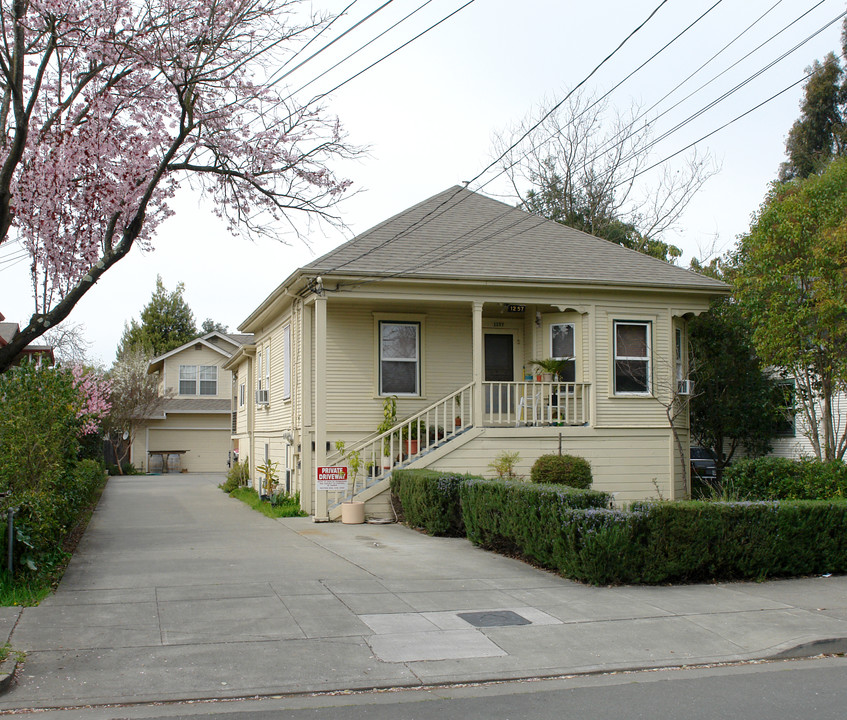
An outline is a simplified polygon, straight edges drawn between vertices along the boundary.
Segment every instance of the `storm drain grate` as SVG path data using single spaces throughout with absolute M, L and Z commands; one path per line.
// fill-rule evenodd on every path
M 473 626 L 481 628 L 491 627 L 530 625 L 531 621 L 512 611 L 507 610 L 499 611 L 467 612 L 457 613 L 458 616 Z

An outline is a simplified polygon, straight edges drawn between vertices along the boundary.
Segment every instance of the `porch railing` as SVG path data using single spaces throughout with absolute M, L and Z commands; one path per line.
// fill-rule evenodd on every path
M 590 420 L 590 385 L 586 383 L 544 382 L 483 382 L 483 404 L 484 416 L 481 423 L 485 426 L 519 426 L 586 425 Z
M 355 477 L 349 477 L 347 493 L 333 493 L 328 499 L 330 509 L 359 492 L 387 477 L 395 468 L 405 466 L 473 426 L 473 399 L 474 383 L 468 384 L 397 424 L 388 431 L 372 436 L 345 449 L 343 454 L 336 452 L 326 459 L 329 466 L 345 464 L 348 468 L 348 475 L 353 472 L 352 467 L 356 463 L 360 467 Z M 358 459 L 358 463 L 352 461 L 352 456 Z

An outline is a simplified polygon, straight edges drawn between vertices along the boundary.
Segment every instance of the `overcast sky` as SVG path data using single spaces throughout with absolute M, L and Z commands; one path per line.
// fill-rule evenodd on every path
M 69 319 L 84 324 L 93 360 L 110 365 L 125 322 L 147 304 L 159 273 L 169 289 L 184 281 L 186 298 L 199 323 L 208 316 L 234 330 L 266 296 L 296 268 L 394 214 L 442 190 L 477 176 L 493 159 L 492 136 L 525 118 L 541 101 L 561 99 L 651 13 L 661 0 L 520 0 L 475 0 L 453 17 L 338 90 L 325 103 L 339 117 L 352 144 L 370 147 L 367 156 L 340 169 L 358 192 L 338 207 L 349 230 L 312 229 L 309 248 L 294 236 L 258 243 L 231 237 L 209 209 L 187 190 L 175 202 L 176 215 L 159 228 L 152 253 L 134 251 L 106 274 L 74 309 Z M 767 11 L 765 17 L 707 67 L 655 109 L 656 115 L 713 78 L 811 8 L 804 18 L 654 123 L 658 136 L 754 74 L 844 12 L 845 0 L 724 0 L 684 36 L 610 95 L 611 104 L 626 111 L 634 102 L 648 108 Z M 682 264 L 714 247 L 725 252 L 745 230 L 783 159 L 785 135 L 798 114 L 802 85 L 797 86 L 702 142 L 697 150 L 711 152 L 722 168 L 690 205 L 676 232 L 664 237 L 684 249 Z M 831 50 L 841 51 L 839 19 L 773 67 L 657 145 L 653 153 L 658 161 L 727 123 L 803 77 L 805 68 Z M 712 0 L 668 0 L 647 25 L 590 79 L 585 88 L 600 95 L 607 91 L 716 2 Z M 463 5 L 468 0 L 431 0 L 418 14 L 302 92 L 302 100 L 329 89 Z M 296 89 L 426 1 L 395 0 L 380 13 L 288 78 Z M 24 324 L 33 311 L 26 260 L 13 261 L 18 245 L 0 246 L 0 310 L 8 320 Z M 358 0 L 323 38 L 327 41 L 382 4 L 384 0 Z M 339 11 L 351 1 L 315 0 L 314 9 Z M 509 187 L 499 178 L 483 191 L 504 199 Z

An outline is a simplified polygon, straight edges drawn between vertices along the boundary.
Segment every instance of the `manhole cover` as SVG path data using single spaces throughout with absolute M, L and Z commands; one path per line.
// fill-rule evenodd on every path
M 512 611 L 504 610 L 502 611 L 467 612 L 456 614 L 461 618 L 473 626 L 482 628 L 487 627 L 515 626 L 531 624 L 532 622 Z

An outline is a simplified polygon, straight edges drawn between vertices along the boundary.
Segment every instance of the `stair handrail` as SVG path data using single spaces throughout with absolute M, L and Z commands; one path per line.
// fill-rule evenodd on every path
M 443 408 L 445 417 L 448 404 L 452 408 L 463 407 L 463 397 L 467 392 L 467 401 L 461 412 L 461 423 L 450 428 L 444 427 L 444 437 L 435 439 L 435 443 L 426 443 L 424 449 L 429 449 L 434 445 L 446 440 L 474 426 L 473 409 L 473 390 L 476 384 L 472 381 L 460 388 L 446 395 L 425 408 L 398 422 L 389 429 L 381 433 L 369 436 L 344 449 L 344 453 L 335 453 L 332 457 L 340 458 L 378 446 L 388 450 L 388 453 L 381 452 L 378 458 L 389 457 L 389 465 L 387 469 L 381 466 L 379 470 L 383 471 L 376 474 L 372 482 L 367 482 L 372 478 L 366 478 L 365 487 L 372 485 L 396 467 L 407 464 L 421 454 L 421 445 L 415 453 L 407 452 L 410 448 L 406 444 L 406 454 L 403 455 L 403 440 L 408 439 L 412 426 L 416 424 L 421 428 L 421 422 L 431 413 Z M 400 462 L 395 462 L 395 451 L 400 453 L 401 458 Z M 395 435 L 397 440 L 396 448 L 394 444 Z M 364 460 L 368 467 L 368 458 Z M 373 462 L 373 456 L 369 462 Z

